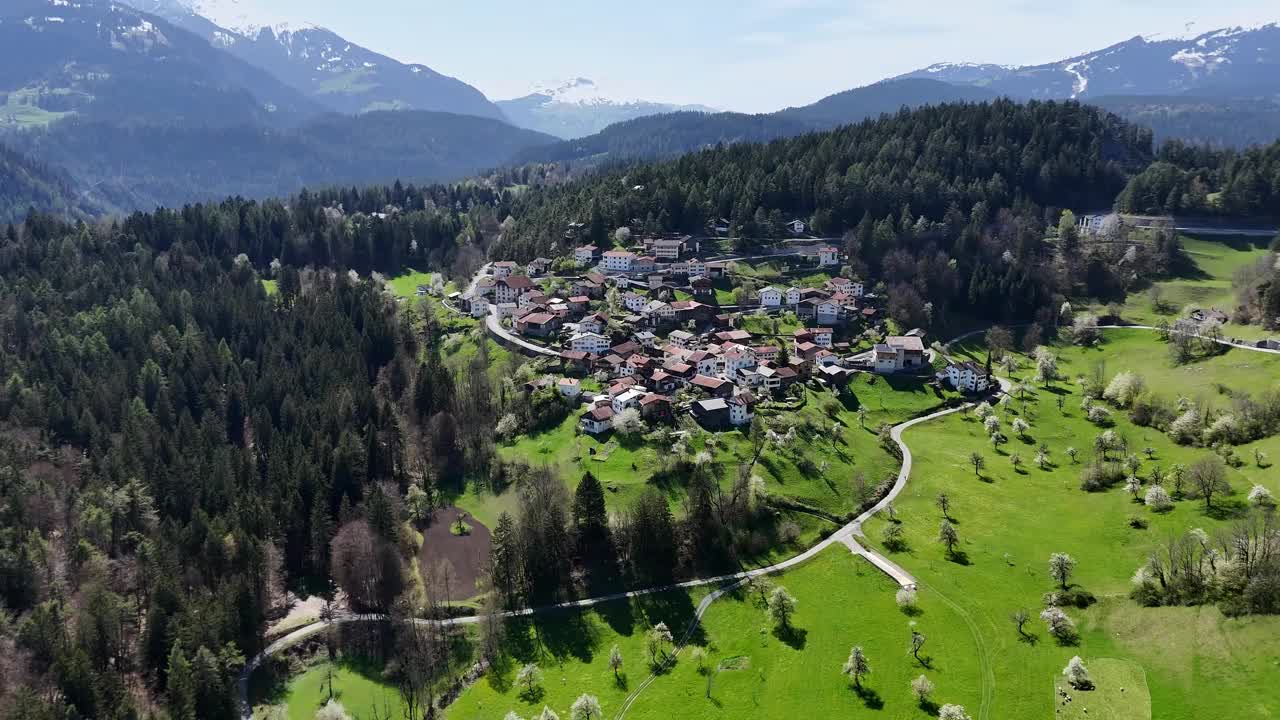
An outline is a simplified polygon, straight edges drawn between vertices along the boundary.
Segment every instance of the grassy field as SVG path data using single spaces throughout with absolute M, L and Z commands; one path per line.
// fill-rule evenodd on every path
M 1027 405 L 1024 416 L 1033 426 L 1025 443 L 1006 429 L 1012 441 L 996 454 L 977 419 L 957 415 L 908 431 L 905 440 L 912 447 L 916 465 L 910 482 L 896 504 L 909 549 L 892 555 L 928 588 L 948 596 L 974 621 L 1000 680 L 988 717 L 1051 717 L 1051 683 L 1072 655 L 1134 661 L 1146 669 L 1154 717 L 1181 719 L 1218 716 L 1228 707 L 1233 718 L 1271 718 L 1270 708 L 1280 707 L 1280 686 L 1264 681 L 1276 673 L 1276 658 L 1263 639 L 1280 633 L 1280 617 L 1226 619 L 1215 607 L 1143 609 L 1127 597 L 1131 577 L 1152 548 L 1172 535 L 1197 526 L 1211 532 L 1231 521 L 1206 513 L 1201 503 L 1185 499 L 1166 515 L 1153 514 L 1120 489 L 1090 494 L 1079 489 L 1079 469 L 1063 452 L 1072 445 L 1088 458 L 1098 429 L 1082 417 L 1078 387 L 1062 382 Z M 1205 380 L 1211 377 L 1233 387 L 1255 391 L 1280 377 L 1275 367 L 1244 351 L 1233 351 L 1197 371 L 1171 367 L 1155 334 L 1108 330 L 1106 343 L 1098 350 L 1062 349 L 1062 370 L 1067 377 L 1089 372 L 1096 360 L 1107 360 L 1108 377 L 1128 368 L 1142 373 L 1159 393 L 1192 395 L 1215 392 Z M 1042 594 L 1054 588 L 1047 575 L 1047 559 L 1054 552 L 1068 552 L 1080 562 L 1073 582 L 1101 599 L 1092 609 L 1070 611 L 1082 629 L 1080 647 L 1060 647 L 1045 634 L 1042 622 L 1031 622 L 1040 640 L 1033 644 L 1020 640 L 1008 618 L 1019 607 L 1039 612 Z M 1154 460 L 1144 460 L 1140 475 L 1146 475 L 1153 464 L 1191 463 L 1209 451 L 1173 445 L 1161 432 L 1133 426 L 1122 413 L 1114 413 L 1115 428 L 1134 448 L 1154 447 Z M 935 498 L 947 492 L 962 543 L 963 563 L 948 559 L 936 539 L 940 517 Z M 1227 474 L 1238 495 L 1221 503 L 1231 508 L 1255 481 L 1280 492 L 1280 473 L 1249 464 Z M 1050 445 L 1052 463 L 1041 470 L 1029 461 L 1041 441 Z M 984 456 L 988 466 L 978 478 L 967 458 L 975 450 Z M 868 538 L 877 543 L 886 521 L 880 517 L 867 525 Z M 1016 450 L 1029 462 L 1016 472 L 1007 454 Z M 1149 527 L 1136 530 L 1127 522 L 1134 514 L 1144 518 Z M 1055 393 L 1066 393 L 1064 412 L 1057 411 Z M 1274 437 L 1259 444 L 1274 449 L 1279 445 Z
M 434 277 L 433 273 L 413 271 L 409 271 L 388 280 L 388 285 L 396 296 L 407 298 L 415 296 L 419 286 L 430 286 Z
M 1086 666 L 1095 685 L 1095 689 L 1084 691 L 1074 689 L 1060 676 L 1055 684 L 1056 698 L 1055 717 L 1065 720 L 1149 720 L 1152 716 L 1145 672 L 1141 665 L 1132 662 L 1107 658 L 1086 661 Z
M 910 693 L 909 680 L 925 673 L 937 684 L 936 700 L 976 707 L 982 686 L 974 641 L 965 623 L 942 598 L 926 591 L 920 595 L 918 612 L 907 615 L 894 604 L 897 586 L 863 560 L 837 545 L 802 567 L 774 579 L 799 600 L 791 632 L 775 632 L 755 592 L 743 590 L 720 599 L 708 610 L 693 644 L 708 653 L 704 672 L 687 649 L 676 664 L 641 693 L 626 717 L 657 720 L 674 717 L 697 719 L 779 718 L 820 711 L 820 717 L 929 718 L 931 708 L 919 706 Z M 614 603 L 589 612 L 544 623 L 540 642 L 524 627 L 514 633 L 512 666 L 479 681 L 448 710 L 449 720 L 500 717 L 511 709 L 528 718 L 546 704 L 566 718 L 569 704 L 583 691 L 597 695 L 608 718 L 617 712 L 624 698 L 650 673 L 643 634 L 656 620 L 665 620 L 674 632 L 685 627 L 699 596 L 671 592 L 648 602 Z M 545 673 L 544 693 L 534 700 L 523 696 L 511 684 L 518 665 L 536 661 Z M 859 693 L 840 671 L 853 645 L 862 645 L 873 669 Z M 907 651 L 913 628 L 928 637 L 921 656 L 930 666 L 922 667 Z M 609 649 L 616 643 L 624 656 L 624 671 L 616 681 L 608 665 Z
M 329 698 L 329 669 L 333 667 L 333 695 L 352 717 L 373 718 L 376 712 L 385 718 L 388 707 L 393 718 L 403 717 L 403 707 L 400 696 L 395 686 L 384 680 L 378 671 L 349 663 L 330 664 L 326 661 L 313 666 L 290 680 L 281 703 L 286 709 L 286 717 L 290 720 L 311 720 Z M 267 706 L 259 706 L 256 716 L 262 718 L 270 717 L 266 712 Z
M 1266 254 L 1269 240 L 1262 238 L 1234 237 L 1205 237 L 1183 236 L 1184 248 L 1194 267 L 1181 277 L 1155 283 L 1161 297 L 1163 307 L 1158 309 L 1153 306 L 1149 292 L 1137 293 L 1129 297 L 1122 307 L 1124 320 L 1137 324 L 1155 325 L 1162 320 L 1170 323 L 1182 316 L 1187 305 L 1195 305 L 1205 309 L 1216 308 L 1230 314 L 1236 303 L 1232 282 L 1236 271 L 1255 262 Z M 1224 329 L 1224 335 L 1246 339 L 1257 339 L 1274 335 L 1257 326 L 1241 325 L 1230 323 Z
M 77 114 L 73 111 L 62 112 L 47 110 L 36 105 L 39 90 L 31 88 L 25 88 L 8 92 L 6 103 L 0 106 L 0 127 L 8 127 L 29 128 L 46 125 Z M 72 90 L 58 89 L 53 92 L 59 95 L 74 94 Z

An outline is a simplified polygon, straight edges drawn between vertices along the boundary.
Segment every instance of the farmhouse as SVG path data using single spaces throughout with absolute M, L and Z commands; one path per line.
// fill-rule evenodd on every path
M 513 275 L 498 279 L 494 286 L 495 299 L 499 304 L 517 302 L 520 296 L 534 287 L 533 281 L 526 276 Z
M 705 428 L 714 430 L 726 427 L 729 421 L 730 414 L 728 404 L 725 399 L 719 398 L 697 401 L 692 407 L 692 413 L 695 419 Z
M 501 261 L 493 263 L 493 275 L 499 279 L 512 276 L 520 267 L 514 261 Z
M 567 378 L 561 378 L 558 382 L 558 390 L 563 397 L 573 400 L 577 400 L 581 395 L 582 391 L 581 386 L 581 381 L 575 378 Z
M 521 334 L 536 337 L 547 337 L 556 333 L 560 327 L 560 319 L 552 314 L 543 312 L 529 314 L 516 320 L 516 328 Z
M 921 337 L 911 336 L 889 336 L 884 343 L 876 345 L 874 349 L 874 364 L 876 373 L 889 374 L 904 370 L 915 370 L 925 366 L 925 356 L 923 343 Z
M 612 419 L 615 413 L 611 405 L 603 404 L 591 408 L 580 417 L 580 426 L 586 432 L 592 434 L 598 434 L 606 432 L 612 427 Z
M 939 379 L 944 379 L 957 391 L 968 393 L 979 393 L 984 392 L 988 389 L 990 382 L 990 377 L 984 368 L 971 361 L 966 361 L 958 363 L 952 363 L 939 375 Z
M 767 286 L 758 292 L 761 305 L 765 307 L 777 307 L 781 306 L 786 298 L 784 290 L 771 286 Z
M 610 346 L 610 342 L 608 338 L 596 333 L 588 332 L 581 332 L 571 337 L 569 344 L 571 349 L 577 351 L 585 352 L 598 355 L 608 350 Z

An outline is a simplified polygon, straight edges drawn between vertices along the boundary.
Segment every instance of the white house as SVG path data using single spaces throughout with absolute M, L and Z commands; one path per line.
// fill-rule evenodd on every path
M 575 262 L 581 265 L 589 265 L 593 264 L 598 252 L 598 248 L 593 245 L 588 245 L 575 248 L 574 255 Z
M 607 431 L 611 428 L 614 411 L 610 405 L 604 404 L 592 408 L 581 416 L 580 425 L 585 432 L 592 434 L 599 434 Z
M 633 337 L 638 344 L 645 348 L 652 348 L 656 346 L 657 338 L 653 332 L 649 331 L 641 331 L 635 333 Z
M 581 381 L 575 378 L 561 378 L 558 383 L 558 387 L 559 391 L 562 396 L 571 400 L 577 400 L 581 395 Z
M 911 336 L 890 336 L 881 344 L 876 345 L 874 349 L 875 367 L 876 372 L 888 374 L 902 370 L 918 369 L 925 365 L 925 355 L 923 343 L 919 337 Z
M 735 426 L 742 426 L 750 424 L 754 417 L 754 408 L 755 400 L 748 392 L 733 396 L 728 402 L 730 414 L 730 423 Z
M 647 298 L 633 292 L 628 292 L 623 297 L 624 304 L 628 311 L 635 313 L 639 313 L 643 311 L 648 302 Z
M 690 278 L 699 277 L 705 277 L 707 274 L 707 268 L 706 263 L 699 259 L 693 258 L 688 261 L 687 266 L 687 273 Z
M 652 323 L 657 324 L 674 321 L 676 318 L 676 311 L 670 304 L 662 301 L 655 300 L 646 304 L 642 311 L 644 315 L 649 317 Z
M 768 286 L 759 291 L 760 304 L 765 307 L 777 307 L 781 305 L 785 299 L 783 291 L 772 286 Z
M 518 265 L 512 261 L 501 261 L 493 263 L 493 275 L 498 279 L 509 277 L 518 269 Z
M 612 250 L 604 253 L 602 267 L 605 271 L 626 273 L 631 272 L 633 262 L 636 258 L 636 254 L 628 251 Z
M 581 332 L 571 337 L 569 342 L 571 350 L 590 353 L 599 355 L 607 351 L 610 347 L 610 339 L 596 333 L 588 332 Z
M 649 249 L 656 258 L 666 260 L 678 260 L 684 248 L 685 242 L 681 239 L 677 239 L 659 238 L 652 241 Z
M 798 235 L 805 234 L 807 227 L 807 225 L 803 220 L 795 219 L 786 224 L 791 233 Z
M 671 332 L 668 339 L 671 344 L 677 347 L 688 350 L 693 348 L 695 341 L 695 336 L 690 332 L 683 330 L 676 330 Z
M 633 259 L 631 272 L 640 273 L 652 273 L 656 268 L 656 258 L 652 256 L 640 256 Z
M 648 393 L 644 388 L 633 387 L 620 394 L 613 398 L 612 404 L 612 408 L 615 414 L 623 412 L 624 410 L 634 408 L 639 409 L 641 402 Z
M 971 361 L 950 364 L 946 369 L 944 374 L 947 381 L 958 391 L 969 393 L 977 393 L 984 392 L 989 388 L 990 380 L 984 368 Z
M 802 297 L 802 291 L 800 288 L 792 287 L 788 287 L 785 291 L 786 304 L 794 306 L 800 304 Z
M 830 266 L 839 265 L 840 261 L 840 254 L 838 249 L 831 246 L 823 247 L 818 250 L 818 264 L 821 266 Z
M 839 322 L 841 313 L 841 309 L 839 304 L 829 300 L 819 302 L 816 308 L 816 319 L 819 323 L 826 324 L 835 324 Z
M 756 356 L 749 348 L 738 346 L 729 349 L 724 355 L 724 371 L 726 378 L 732 379 L 737 376 L 738 371 L 743 369 L 754 368 L 757 364 Z

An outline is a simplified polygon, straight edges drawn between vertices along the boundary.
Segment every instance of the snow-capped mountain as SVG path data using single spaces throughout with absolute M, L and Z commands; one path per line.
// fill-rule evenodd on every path
M 266 0 L 130 0 L 136 5 L 205 38 L 210 44 L 271 73 L 333 111 L 349 113 L 394 109 L 413 109 L 502 118 L 502 112 L 474 87 L 419 64 L 407 64 L 352 43 L 329 29 L 277 16 L 265 8 Z
M 30 123 L 41 124 L 72 115 L 106 122 L 151 123 L 183 122 L 201 126 L 241 124 L 289 125 L 324 110 L 317 104 L 267 72 L 211 47 L 208 43 L 157 16 L 106 0 L 5 0 L 0 3 L 0 95 L 23 97 L 24 116 Z M 23 119 L 0 118 L 2 124 L 22 123 Z
M 1044 65 L 1019 67 L 942 62 L 902 77 L 926 77 L 954 84 L 979 86 L 998 93 L 1021 98 L 1094 98 L 1119 95 L 1175 95 L 1187 93 L 1226 96 L 1272 96 L 1280 94 L 1280 26 L 1274 23 L 1253 27 L 1226 28 L 1190 36 L 1139 36 L 1104 49 Z
M 496 102 L 513 124 L 568 139 L 574 139 L 594 134 L 612 124 L 647 116 L 679 111 L 714 112 L 712 108 L 699 105 L 677 105 L 610 96 L 593 81 L 585 78 L 575 78 L 568 81 L 538 85 L 527 96 Z

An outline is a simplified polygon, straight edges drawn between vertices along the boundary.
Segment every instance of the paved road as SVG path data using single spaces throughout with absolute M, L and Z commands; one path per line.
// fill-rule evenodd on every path
M 532 343 L 517 335 L 502 326 L 497 307 L 491 304 L 489 313 L 486 317 L 485 323 L 489 333 L 501 338 L 505 341 L 519 347 L 526 355 L 540 356 L 559 357 L 559 351 Z

